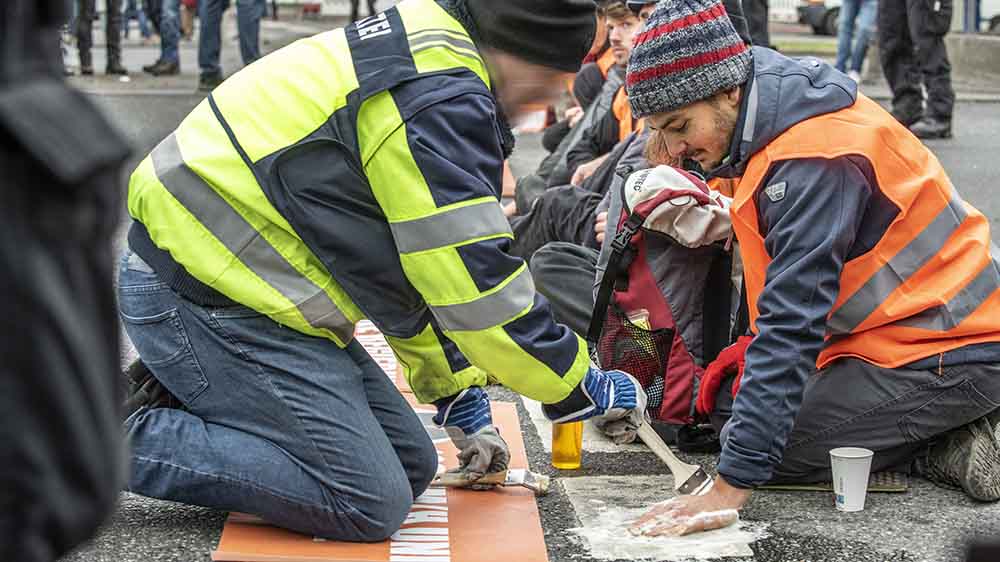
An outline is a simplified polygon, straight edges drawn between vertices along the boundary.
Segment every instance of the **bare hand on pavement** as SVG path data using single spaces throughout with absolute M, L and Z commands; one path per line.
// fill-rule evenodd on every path
M 680 496 L 655 505 L 630 525 L 629 531 L 634 535 L 657 536 L 677 536 L 721 528 L 738 521 L 738 511 L 750 497 L 751 491 L 733 487 L 719 477 L 709 492 L 700 496 Z

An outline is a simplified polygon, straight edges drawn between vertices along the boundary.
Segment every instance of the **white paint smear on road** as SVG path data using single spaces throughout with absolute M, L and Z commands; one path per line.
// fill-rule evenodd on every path
M 700 560 L 725 557 L 752 557 L 753 553 L 749 545 L 767 536 L 767 524 L 741 521 L 727 528 L 679 537 L 637 537 L 628 532 L 628 525 L 645 512 L 655 503 L 673 497 L 673 479 L 669 476 L 597 476 L 561 479 L 582 526 L 570 530 L 574 539 L 594 558 L 605 560 L 621 559 L 671 561 Z
M 603 507 L 598 518 L 591 521 L 591 525 L 570 529 L 580 543 L 585 546 L 592 557 L 607 560 L 663 560 L 674 561 L 712 559 L 723 557 L 741 557 L 754 556 L 749 544 L 767 536 L 764 524 L 739 522 L 726 528 L 678 537 L 648 537 L 631 535 L 628 530 L 629 524 L 645 512 L 645 508 L 632 509 L 617 507 Z

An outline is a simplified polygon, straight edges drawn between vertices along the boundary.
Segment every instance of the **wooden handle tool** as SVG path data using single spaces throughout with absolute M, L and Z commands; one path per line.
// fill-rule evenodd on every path
M 674 478 L 674 490 L 681 495 L 702 495 L 710 489 L 714 482 L 712 478 L 699 466 L 683 463 L 662 440 L 653 428 L 647 423 L 643 423 L 637 430 L 639 438 L 667 465 Z
M 492 484 L 500 486 L 520 486 L 532 490 L 536 496 L 545 496 L 548 492 L 550 480 L 548 476 L 531 472 L 525 469 L 510 469 L 506 471 L 487 474 L 475 481 L 470 481 L 465 473 L 448 471 L 440 475 L 432 481 L 432 485 L 439 486 L 464 487 L 482 484 Z

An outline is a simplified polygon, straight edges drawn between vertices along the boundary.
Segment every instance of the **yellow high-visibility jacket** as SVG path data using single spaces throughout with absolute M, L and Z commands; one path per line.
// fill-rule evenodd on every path
M 354 324 L 367 316 L 387 337 L 420 401 L 428 402 L 451 396 L 470 386 L 486 384 L 486 372 L 516 391 L 546 403 L 558 402 L 577 386 L 590 365 L 582 338 L 554 322 L 547 301 L 537 293 L 523 261 L 506 253 L 513 236 L 498 203 L 504 147 L 502 115 L 490 87 L 489 73 L 470 35 L 457 20 L 433 0 L 405 0 L 392 9 L 352 25 L 298 41 L 255 62 L 224 82 L 143 160 L 130 178 L 128 208 L 135 222 L 129 235 L 130 246 L 176 291 L 201 305 L 237 301 L 285 326 L 345 346 L 352 340 Z

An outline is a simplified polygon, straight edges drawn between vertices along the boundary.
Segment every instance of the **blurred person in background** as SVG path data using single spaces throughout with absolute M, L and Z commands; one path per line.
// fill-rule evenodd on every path
M 360 0 L 351 0 L 351 21 L 353 22 L 358 20 L 360 15 Z M 376 0 L 366 0 L 369 12 L 369 16 L 376 14 Z
M 128 75 L 127 69 L 121 64 L 122 14 L 122 0 L 106 0 L 106 74 L 111 75 Z M 79 12 L 76 23 L 77 44 L 80 62 L 80 73 L 84 75 L 93 75 L 94 71 L 92 57 L 93 35 L 93 21 L 97 19 L 96 0 L 79 0 Z
M 148 10 L 149 16 L 159 30 L 161 38 L 160 45 L 160 55 L 157 61 L 143 67 L 143 71 L 156 76 L 176 75 L 180 73 L 179 45 L 180 31 L 180 0 L 151 0 L 151 5 L 155 4 L 156 10 Z
M 772 48 L 768 27 L 769 17 L 769 0 L 742 0 L 742 11 L 746 18 L 749 29 L 752 45 Z
M 198 12 L 198 0 L 181 0 L 180 26 L 181 34 L 184 40 L 189 41 L 193 40 L 194 24 L 195 17 Z
M 152 38 L 153 32 L 143 6 L 140 0 L 127 0 L 124 5 L 122 28 L 122 37 L 127 39 L 129 32 L 129 22 L 134 19 L 138 23 L 140 35 L 146 44 L 150 44 Z
M 57 34 L 70 15 L 67 0 L 6 0 L 0 3 L 0 170 L 0 207 L 5 233 L 0 239 L 0 292 L 4 314 L 0 326 L 0 353 L 4 359 L 0 372 L 0 561 L 51 562 L 92 536 L 114 508 L 125 469 L 119 411 L 119 327 L 113 290 L 111 241 L 121 209 L 120 167 L 129 152 L 126 143 L 85 96 L 64 84 Z
M 835 66 L 837 70 L 846 74 L 856 82 L 860 82 L 862 68 L 871 38 L 874 32 L 878 6 L 878 0 L 844 0 L 841 7 L 838 34 L 838 48 Z M 855 28 L 857 32 L 855 41 Z
M 951 125 L 955 96 L 951 81 L 951 66 L 948 58 L 944 37 L 950 29 L 953 11 L 953 0 L 879 0 L 878 19 L 880 58 L 885 76 L 893 95 L 891 114 L 920 138 L 949 138 L 952 134 Z
M 199 3 L 200 33 L 198 54 L 200 73 L 198 91 L 209 92 L 222 83 L 224 76 L 220 64 L 222 15 L 229 5 L 229 0 L 201 0 Z M 266 0 L 236 0 L 237 10 L 237 22 L 241 55 L 244 65 L 248 65 L 260 58 L 259 36 L 260 22 L 267 8 Z

